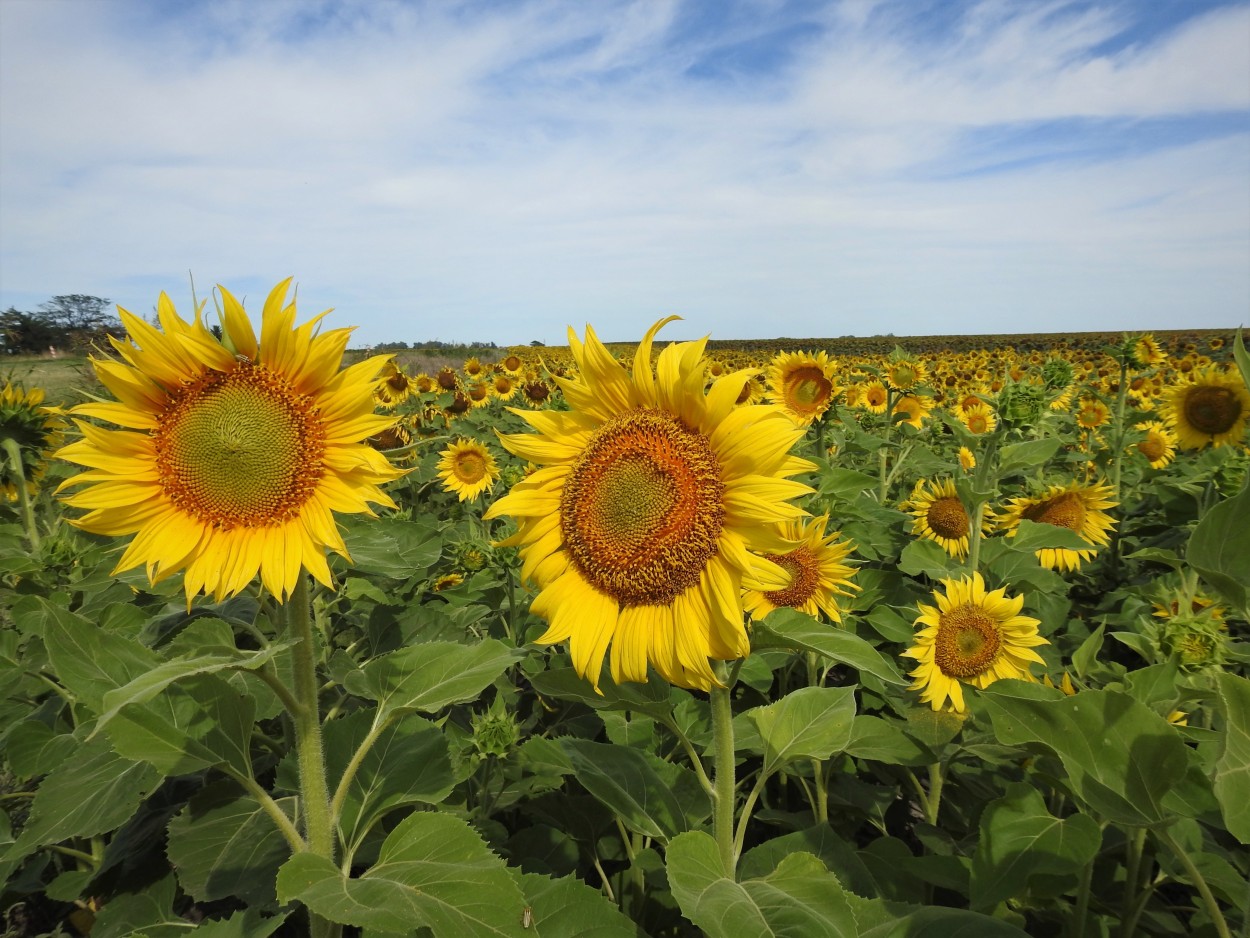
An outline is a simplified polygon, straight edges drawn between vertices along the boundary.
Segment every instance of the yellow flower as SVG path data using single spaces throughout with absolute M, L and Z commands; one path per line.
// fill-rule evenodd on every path
M 899 396 L 895 402 L 893 410 L 894 415 L 905 415 L 905 419 L 900 420 L 899 423 L 909 425 L 921 430 L 933 407 L 933 402 L 931 398 L 905 394 Z
M 976 467 L 977 463 L 975 455 L 968 447 L 961 446 L 958 452 L 958 457 L 960 465 L 964 472 L 969 472 Z
M 77 420 L 84 438 L 61 449 L 57 456 L 91 470 L 69 479 L 61 488 L 91 484 L 65 501 L 89 512 L 72 523 L 90 532 L 114 536 L 135 534 L 114 572 L 145 565 L 153 583 L 184 569 L 188 601 L 203 590 L 220 600 L 245 588 L 259 574 L 266 589 L 281 600 L 295 587 L 302 568 L 327 585 L 331 584 L 326 549 L 348 556 L 332 512 L 373 514 L 369 503 L 395 506 L 379 486 L 404 474 L 362 441 L 392 425 L 393 419 L 373 413 L 373 391 L 383 355 L 339 371 L 351 328 L 313 334 L 323 315 L 295 328 L 295 303 L 285 304 L 290 278 L 275 286 L 264 305 L 259 342 L 243 307 L 223 288 L 223 341 L 218 341 L 203 323 L 198 309 L 193 323 L 184 322 L 165 293 L 158 300 L 159 329 L 119 308 L 129 341 L 110 340 L 123 360 L 93 359 L 98 378 L 120 401 L 80 404 L 72 413 L 106 421 L 124 429 L 105 429 Z
M 1161 411 L 1166 421 L 1173 430 L 1182 449 L 1199 449 L 1209 445 L 1216 447 L 1241 442 L 1250 414 L 1250 392 L 1238 373 L 1229 373 L 1213 367 L 1193 374 L 1181 384 L 1165 392 Z
M 491 380 L 493 395 L 501 401 L 508 400 L 514 397 L 517 392 L 517 385 L 515 379 L 504 370 L 501 370 L 494 375 Z
M 966 557 L 969 549 L 971 526 L 970 516 L 956 491 L 952 479 L 939 482 L 918 482 L 912 496 L 901 507 L 913 515 L 912 534 L 935 541 L 952 557 L 959 559 Z
M 958 713 L 967 711 L 962 687 L 965 683 L 982 689 L 1001 679 L 1033 680 L 1029 668 L 1031 662 L 1045 663 L 1032 648 L 1049 642 L 1038 634 L 1039 619 L 1020 615 L 1024 597 L 1007 598 L 1005 587 L 988 593 L 981 575 L 975 572 L 971 577 L 941 580 L 945 593 L 934 591 L 937 608 L 920 603 L 916 625 L 922 627 L 915 637 L 916 644 L 901 654 L 918 660 L 919 666 L 909 674 L 914 679 L 911 689 L 920 691 L 920 701 L 940 711 L 949 699 L 951 709 Z
M 1092 545 L 1091 549 L 1046 548 L 1037 551 L 1036 555 L 1043 567 L 1063 571 L 1079 569 L 1082 562 L 1090 560 L 1098 548 L 1109 543 L 1109 533 L 1116 521 L 1104 511 L 1118 504 L 1110 500 L 1111 487 L 1104 483 L 1088 483 L 1073 482 L 1066 485 L 1052 485 L 1041 495 L 1034 497 L 1023 496 L 1012 499 L 999 517 L 1000 524 L 1010 537 L 1015 537 L 1021 520 L 1050 524 L 1072 530 Z
M 33 495 L 38 489 L 38 482 L 44 470 L 48 452 L 60 444 L 66 425 L 61 408 L 43 406 L 45 392 L 40 388 L 27 389 L 7 380 L 0 392 L 0 441 L 11 440 L 20 464 L 20 472 L 16 471 L 12 454 L 0 447 L 0 491 L 10 502 L 19 499 L 18 485 L 24 485 L 27 493 Z
M 768 370 L 769 398 L 781 404 L 796 423 L 805 427 L 825 413 L 839 389 L 834 382 L 834 365 L 825 351 L 815 352 L 781 352 L 775 357 Z
M 524 367 L 524 362 L 521 357 L 514 353 L 508 353 L 499 364 L 501 369 L 511 377 L 516 378 L 520 376 Z
M 488 490 L 499 477 L 500 473 L 496 461 L 488 448 L 478 441 L 462 438 L 452 443 L 440 453 L 441 459 L 437 465 L 444 489 L 458 495 L 459 501 L 475 501 L 479 495 Z
M 1166 361 L 1166 356 L 1153 335 L 1148 333 L 1143 335 L 1137 339 L 1132 348 L 1133 357 L 1140 366 L 1149 367 L 1160 365 Z
M 862 394 L 861 405 L 869 412 L 875 414 L 881 414 L 885 412 L 888 401 L 888 392 L 884 384 L 878 380 L 873 380 L 862 386 Z
M 983 402 L 978 403 L 959 409 L 958 418 L 971 433 L 979 435 L 994 431 L 997 425 L 997 419 L 991 407 Z
M 1163 423 L 1152 421 L 1141 425 L 1140 429 L 1146 432 L 1146 437 L 1135 445 L 1135 449 L 1146 458 L 1151 468 L 1156 469 L 1163 468 L 1171 462 L 1175 455 L 1176 436 Z
M 1083 429 L 1090 430 L 1100 427 L 1107 423 L 1110 415 L 1110 411 L 1107 405 L 1097 398 L 1087 397 L 1080 400 L 1076 415 L 1077 425 Z
M 896 390 L 907 391 L 924 382 L 927 377 L 927 370 L 922 361 L 908 357 L 900 357 L 888 364 L 886 368 L 886 382 Z
M 791 585 L 787 572 L 753 552 L 782 554 L 794 546 L 775 535 L 775 524 L 803 516 L 788 500 L 812 491 L 787 477 L 814 467 L 788 453 L 803 432 L 780 406 L 734 405 L 749 374 L 740 371 L 717 380 L 705 395 L 701 360 L 706 340 L 672 344 L 662 352 L 653 373 L 650 351 L 656 332 L 675 316 L 654 324 L 637 348 L 632 373 L 621 367 L 588 326 L 584 345 L 570 329 L 569 342 L 579 375 L 558 380 L 570 411 L 515 412 L 539 433 L 500 436 L 507 450 L 543 466 L 493 505 L 484 517 L 516 516 L 520 529 L 506 543 L 522 546 L 522 576 L 540 586 L 531 611 L 549 621 L 541 643 L 568 642 L 574 668 L 596 686 L 610 645 L 613 681 L 646 681 L 649 662 L 671 684 L 705 690 L 717 682 L 708 659 L 731 660 L 749 655 L 749 640 L 743 624 L 742 588 L 773 592 Z
M 464 362 L 463 369 L 466 375 L 472 378 L 477 378 L 484 374 L 485 367 L 479 359 L 475 357 L 470 357 Z
M 780 606 L 795 608 L 817 618 L 822 610 L 833 622 L 841 622 L 841 614 L 835 596 L 849 596 L 860 588 L 849 580 L 858 571 L 843 562 L 854 547 L 849 541 L 839 541 L 840 532 L 825 533 L 829 517 L 824 516 L 805 522 L 789 520 L 781 525 L 779 534 L 788 541 L 796 542 L 798 546 L 782 554 L 766 554 L 765 558 L 774 562 L 790 573 L 792 580 L 789 586 L 775 591 L 746 590 L 743 606 L 753 619 L 761 619 Z
M 438 577 L 433 584 L 433 591 L 440 592 L 450 589 L 463 584 L 465 580 L 464 575 L 458 572 L 452 572 Z

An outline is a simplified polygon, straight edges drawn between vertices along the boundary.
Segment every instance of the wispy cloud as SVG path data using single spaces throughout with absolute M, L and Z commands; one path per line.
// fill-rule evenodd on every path
M 574 3 L 90 3 L 6 1 L 0 5 L 0 306 L 31 306 L 56 293 L 93 292 L 146 312 L 160 286 L 181 299 L 185 270 L 259 297 L 271 282 L 294 272 L 305 304 L 335 305 L 366 341 L 427 338 L 558 341 L 564 323 L 591 320 L 606 338 L 632 338 L 663 312 L 686 314 L 688 333 L 736 337 L 1231 325 L 1248 317 L 1250 297 L 1250 4 L 1129 2 L 937 3 L 925 16 L 910 2 Z

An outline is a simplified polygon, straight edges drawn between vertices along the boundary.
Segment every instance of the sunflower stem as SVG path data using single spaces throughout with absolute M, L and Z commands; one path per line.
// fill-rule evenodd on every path
M 1127 930 L 1129 921 L 1134 920 L 1130 913 L 1137 900 L 1139 871 L 1147 830 L 1146 828 L 1139 828 L 1126 838 L 1126 868 L 1120 918 L 1123 938 L 1129 938 L 1132 932 Z
M 319 706 L 315 646 L 307 577 L 301 574 L 286 606 L 288 634 L 297 641 L 292 647 L 293 699 L 297 706 L 294 715 L 297 757 L 299 770 L 300 800 L 308 852 L 334 862 L 334 834 L 324 752 Z M 337 938 L 341 933 L 341 926 L 309 911 L 310 932 L 313 938 Z
M 885 505 L 889 484 L 889 450 L 893 425 L 893 409 L 895 401 L 895 392 L 891 389 L 887 389 L 887 395 L 883 446 L 878 450 L 879 468 L 879 502 Z
M 968 570 L 973 573 L 978 572 L 980 550 L 981 550 L 983 516 L 985 502 L 978 501 L 972 513 L 969 536 Z
M 731 697 L 732 680 L 726 680 L 724 664 L 715 662 L 716 677 L 722 685 L 712 687 L 709 692 L 713 729 L 715 773 L 714 777 L 713 818 L 714 835 L 718 845 L 724 869 L 729 879 L 736 879 L 736 859 L 734 839 L 735 801 L 735 757 Z M 736 678 L 736 669 L 732 676 Z
M 1160 840 L 1170 849 L 1181 864 L 1197 889 L 1205 905 L 1208 915 L 1220 938 L 1232 938 L 1230 930 L 1217 901 L 1205 879 L 1185 849 L 1179 845 L 1164 827 L 1155 831 Z
M 42 546 L 27 485 L 20 449 L 16 440 L 11 437 L 5 437 L 0 444 L 11 465 L 16 482 L 15 486 L 25 529 L 32 551 L 37 553 Z

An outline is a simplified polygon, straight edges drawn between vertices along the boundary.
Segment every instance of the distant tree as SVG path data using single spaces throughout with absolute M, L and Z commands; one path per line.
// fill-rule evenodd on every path
M 108 335 L 120 337 L 125 334 L 110 299 L 87 295 L 73 294 L 56 296 L 39 306 L 39 314 L 58 336 L 54 344 L 81 349 L 104 343 Z
M 27 353 L 39 353 L 47 351 L 50 346 L 56 345 L 61 338 L 60 333 L 50 325 L 45 317 L 37 313 L 25 312 L 12 307 L 0 314 L 0 339 L 3 343 L 4 349 L 8 354 Z
M 530 344 L 531 347 L 543 347 L 544 343 L 540 340 L 532 340 Z

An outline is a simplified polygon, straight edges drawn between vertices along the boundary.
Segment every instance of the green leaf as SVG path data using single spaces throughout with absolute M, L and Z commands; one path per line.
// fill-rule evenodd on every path
M 674 698 L 681 699 L 676 691 L 665 681 L 657 679 L 642 683 L 627 683 L 618 685 L 607 679 L 600 682 L 600 693 L 596 694 L 590 683 L 571 668 L 552 668 L 531 676 L 531 682 L 536 691 L 543 696 L 578 702 L 597 710 L 624 710 L 641 712 L 657 719 L 665 719 L 672 713 Z
M 435 642 L 413 645 L 374 659 L 345 677 L 344 685 L 350 692 L 379 702 L 379 713 L 383 716 L 418 711 L 434 713 L 449 705 L 474 699 L 509 667 L 525 655 L 522 650 L 511 648 L 494 639 L 487 639 L 476 645 L 469 646 L 448 642 Z
M 542 938 L 640 938 L 641 933 L 636 925 L 598 891 L 572 876 L 553 878 L 527 872 L 519 877 L 536 934 Z
M 1187 746 L 1176 731 L 1163 718 L 1126 694 L 1113 691 L 1083 691 L 1074 696 L 1054 699 L 1052 690 L 1020 681 L 1002 680 L 979 692 L 973 706 L 989 712 L 998 741 L 1010 745 L 1039 743 L 1054 751 L 1067 771 L 1075 795 L 1095 815 L 1113 822 L 1146 827 L 1167 822 L 1173 815 L 1163 806 L 1167 792 L 1183 778 L 1188 767 Z
M 36 719 L 28 719 L 16 725 L 8 734 L 4 741 L 4 753 L 14 774 L 20 778 L 29 778 L 47 774 L 77 752 L 83 741 L 69 733 L 58 734 L 46 724 Z
M 1226 599 L 1240 610 L 1247 611 L 1250 585 L 1250 482 L 1240 493 L 1214 505 L 1204 514 L 1190 537 L 1186 553 L 1189 564 Z
M 898 568 L 910 576 L 925 576 L 935 581 L 949 578 L 957 572 L 958 562 L 953 560 L 939 544 L 929 539 L 914 539 L 901 552 Z
M 855 709 L 855 688 L 807 687 L 787 694 L 775 703 L 748 711 L 746 715 L 756 724 L 764 746 L 764 772 L 771 775 L 789 762 L 799 759 L 825 759 L 844 749 L 851 739 Z
M 306 852 L 294 855 L 280 870 L 277 881 L 279 900 L 284 903 L 298 901 L 331 921 L 405 935 L 424 925 L 436 934 L 469 938 L 480 936 L 509 936 L 523 938 L 527 933 L 522 924 L 526 899 L 505 865 L 465 822 L 446 814 L 419 811 L 402 820 L 384 841 L 376 864 L 358 878 L 345 877 L 333 862 Z
M 91 931 L 92 938 L 173 938 L 184 935 L 191 929 L 186 920 L 174 914 L 172 907 L 176 889 L 173 875 L 169 875 L 138 893 L 125 893 L 111 898 L 97 916 Z
M 856 715 L 853 720 L 852 735 L 844 750 L 849 756 L 896 765 L 911 766 L 926 765 L 935 761 L 934 754 L 905 731 L 901 724 L 870 715 Z
M 283 913 L 270 917 L 263 917 L 254 908 L 233 913 L 228 919 L 206 920 L 194 929 L 203 938 L 267 938 L 277 930 L 285 921 L 289 913 Z
M 350 516 L 338 522 L 344 529 L 344 540 L 356 571 L 401 580 L 424 576 L 430 567 L 437 563 L 442 551 L 442 540 L 433 521 L 423 518 L 364 518 Z
M 789 608 L 778 608 L 755 626 L 752 635 L 752 646 L 757 650 L 784 648 L 812 651 L 834 661 L 852 666 L 889 684 L 905 685 L 909 682 L 902 677 L 894 663 L 883 655 L 868 641 L 843 628 L 823 624 L 805 613 Z
M 1101 844 L 1101 828 L 1089 815 L 1077 814 L 1062 820 L 1048 813 L 1042 794 L 1027 784 L 1018 783 L 1010 786 L 1005 796 L 986 806 L 980 821 L 980 836 L 971 869 L 971 903 L 974 910 L 988 911 L 1009 898 L 1026 895 L 1032 876 L 1072 876 L 1075 886 L 1075 874 L 1094 858 Z
M 936 907 L 920 907 L 874 901 L 866 904 L 871 911 L 877 912 L 884 921 L 861 932 L 859 938 L 1022 938 L 1026 933 L 1006 922 L 975 912 L 960 909 Z
M 102 701 L 105 694 L 138 678 L 159 666 L 160 660 L 154 652 L 134 640 L 100 630 L 94 623 L 41 599 L 40 606 L 46 617 L 43 636 L 54 671 L 60 682 L 97 714 L 104 709 Z
M 573 738 L 563 738 L 560 742 L 572 765 L 575 776 L 588 791 L 617 815 L 629 830 L 667 842 L 679 833 L 689 830 L 709 814 L 708 800 L 695 775 L 689 770 L 639 750 Z
M 1097 656 L 1103 645 L 1104 637 L 1105 623 L 1099 625 L 1095 631 L 1088 636 L 1072 656 L 1073 669 L 1078 677 L 1084 679 L 1090 672 L 1097 660 Z
M 1213 786 L 1227 828 L 1242 844 L 1250 844 L 1250 681 L 1231 673 L 1221 672 L 1216 675 L 1216 686 L 1223 723 L 1221 751 L 1215 766 Z
M 1055 524 L 1034 522 L 1028 519 L 1021 519 L 1015 536 L 1005 540 L 1006 545 L 1015 550 L 1031 553 L 1041 549 L 1060 548 L 1075 550 L 1096 550 L 1095 546 L 1086 541 L 1071 529 Z
M 842 468 L 822 468 L 818 475 L 817 490 L 820 494 L 844 500 L 853 499 L 862 492 L 876 489 L 880 481 L 874 476 L 854 470 Z
M 134 814 L 142 800 L 156 787 L 162 776 L 151 766 L 126 759 L 114 752 L 102 738 L 82 745 L 78 753 L 50 773 L 42 782 L 32 802 L 30 817 L 18 840 L 10 849 L 9 858 L 25 856 L 39 845 L 57 843 L 73 837 L 89 837 L 116 829 Z
M 291 847 L 261 805 L 249 795 L 238 796 L 236 785 L 228 783 L 209 787 L 198 794 L 168 823 L 167 855 L 183 889 L 198 901 L 207 902 L 234 896 L 252 905 L 272 905 L 276 899 L 274 881 L 280 865 L 291 855 Z M 290 818 L 294 816 L 295 798 L 283 798 L 277 802 Z
M 999 467 L 1000 476 L 1028 471 L 1042 466 L 1058 452 L 1062 441 L 1058 436 L 1012 444 L 1004 447 L 1000 450 Z
M 770 875 L 735 883 L 723 866 L 715 839 L 703 832 L 687 832 L 674 840 L 667 851 L 667 870 L 672 891 L 684 915 L 710 938 L 805 938 L 817 935 L 827 938 L 854 938 L 858 933 L 855 916 L 842 886 L 815 856 L 800 851 L 784 857 Z
M 857 852 L 854 841 L 845 838 L 828 823 L 775 837 L 744 853 L 738 865 L 737 875 L 742 879 L 765 877 L 774 870 L 787 855 L 799 852 L 811 853 L 852 892 L 864 895 L 877 895 L 879 887 Z

